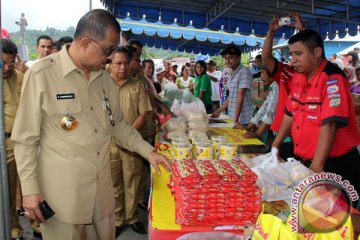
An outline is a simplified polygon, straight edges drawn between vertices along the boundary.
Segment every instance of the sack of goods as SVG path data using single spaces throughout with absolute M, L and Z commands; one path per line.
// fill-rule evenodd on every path
M 174 197 L 176 210 L 176 223 L 186 225 L 207 225 L 213 226 L 230 225 L 245 226 L 255 224 L 258 217 L 261 211 L 261 194 L 260 190 L 256 185 L 257 176 L 240 160 L 186 160 L 175 160 L 172 166 L 172 174 L 169 186 Z

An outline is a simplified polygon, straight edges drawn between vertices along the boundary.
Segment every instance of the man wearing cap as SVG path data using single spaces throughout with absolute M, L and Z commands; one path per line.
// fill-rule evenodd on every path
M 224 57 L 225 63 L 231 70 L 227 77 L 226 82 L 226 86 L 229 93 L 228 97 L 222 106 L 215 111 L 212 115 L 212 117 L 218 117 L 227 107 L 229 112 L 229 116 L 233 119 L 234 123 L 234 128 L 241 128 L 249 124 L 253 114 L 251 98 L 252 84 L 252 75 L 249 69 L 241 64 L 241 52 L 239 48 L 234 45 L 230 45 L 223 50 L 220 54 Z
M 165 67 L 163 66 L 161 66 L 156 69 L 156 75 L 157 79 L 160 84 L 161 88 L 161 91 L 164 91 L 164 88 L 165 84 L 169 82 L 169 80 L 165 79 Z

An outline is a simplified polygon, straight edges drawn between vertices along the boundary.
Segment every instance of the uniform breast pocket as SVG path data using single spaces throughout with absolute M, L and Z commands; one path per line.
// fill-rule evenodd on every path
M 321 110 L 320 105 L 315 105 L 317 104 L 311 105 L 305 105 L 304 112 L 305 121 L 312 124 L 320 126 L 321 122 Z
M 129 101 L 137 101 L 139 98 L 139 92 L 135 91 L 133 92 L 129 92 L 129 97 L 127 97 L 131 100 Z
M 77 132 L 78 134 L 81 123 L 81 105 L 79 101 L 75 99 L 67 99 L 65 100 L 60 100 L 56 101 L 53 105 L 53 108 L 52 121 L 57 125 L 63 130 L 69 134 Z
M 290 112 L 290 113 L 294 115 L 295 113 L 296 115 L 296 112 L 300 110 L 300 104 L 296 101 L 292 100 L 288 100 L 291 101 L 289 105 L 288 109 Z
M 139 101 L 139 93 L 135 91 L 133 92 L 129 92 L 127 98 L 127 102 L 128 110 L 131 110 L 135 108 L 133 107 L 136 107 Z

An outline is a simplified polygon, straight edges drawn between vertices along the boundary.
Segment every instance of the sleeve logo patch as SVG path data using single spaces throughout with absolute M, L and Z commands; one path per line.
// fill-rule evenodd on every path
M 66 93 L 62 94 L 56 94 L 57 101 L 58 100 L 73 99 L 75 99 L 75 94 L 73 93 Z
M 327 81 L 327 85 L 330 85 L 335 84 L 339 81 L 336 79 L 332 79 Z
M 317 105 L 308 105 L 308 109 L 310 110 L 313 109 L 317 109 Z
M 340 98 L 334 98 L 330 100 L 330 107 L 334 107 L 339 106 L 341 102 Z
M 327 93 L 329 94 L 333 94 L 338 92 L 339 88 L 337 85 L 332 85 L 328 87 L 327 88 Z
M 329 93 L 328 98 L 340 98 L 341 94 L 330 94 Z

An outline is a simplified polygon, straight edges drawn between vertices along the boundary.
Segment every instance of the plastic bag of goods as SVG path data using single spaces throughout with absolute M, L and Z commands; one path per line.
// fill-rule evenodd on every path
M 188 123 L 189 130 L 193 130 L 205 132 L 208 130 L 208 126 L 207 122 L 198 120 L 194 120 L 189 122 Z
M 188 136 L 190 139 L 194 139 L 196 137 L 204 138 L 208 138 L 207 133 L 202 131 L 191 130 L 188 132 Z
M 196 99 L 197 99 L 189 89 L 185 89 L 183 92 L 182 99 L 182 103 L 191 103 L 196 101 Z
M 162 127 L 164 129 L 169 132 L 179 132 L 177 131 L 186 132 L 187 130 L 187 126 L 185 120 L 184 122 L 182 117 L 181 119 L 176 118 L 172 118 L 166 122 Z
M 187 138 L 187 136 L 186 132 L 178 131 L 174 131 L 172 132 L 168 132 L 167 134 L 167 138 L 172 139 L 181 137 L 186 138 Z
M 206 114 L 202 112 L 198 111 L 188 111 L 184 113 L 184 115 L 185 117 L 188 122 L 195 121 L 204 121 L 208 120 L 208 118 Z
M 179 115 L 184 115 L 188 112 L 201 112 L 205 114 L 206 114 L 206 110 L 204 105 L 202 101 L 200 99 L 196 98 L 193 102 L 190 103 L 182 102 L 180 106 L 180 111 Z

